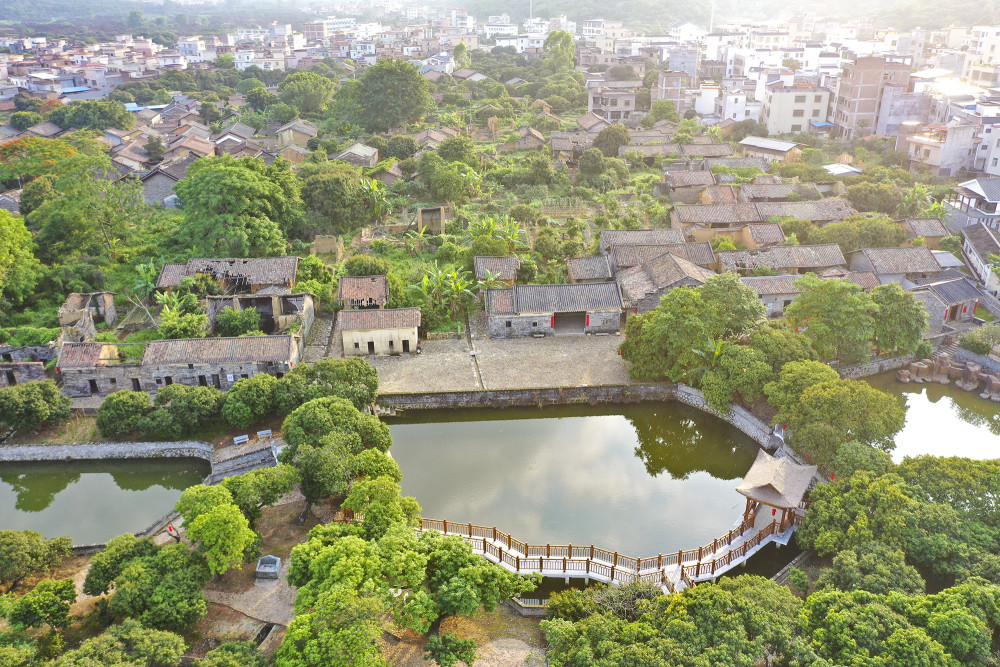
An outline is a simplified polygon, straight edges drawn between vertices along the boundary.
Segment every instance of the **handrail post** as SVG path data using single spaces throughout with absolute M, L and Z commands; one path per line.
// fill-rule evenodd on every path
M 518 556 L 516 556 L 516 571 L 520 572 L 520 557 Z
M 493 538 L 492 536 L 493 541 L 496 541 L 497 537 L 496 539 L 497 530 L 495 526 L 494 526 L 492 530 Z
M 592 544 L 590 547 L 590 553 L 589 558 L 592 559 L 594 558 L 594 547 Z
M 658 554 L 657 565 L 657 569 L 662 569 L 662 554 Z
M 565 574 L 568 570 L 567 569 L 567 559 L 565 558 L 563 558 L 563 571 Z
M 446 536 L 448 531 L 447 524 L 447 520 L 442 520 L 443 522 L 443 532 Z
M 551 545 L 550 544 L 546 544 L 546 556 L 547 558 L 551 557 L 550 548 Z
M 614 554 L 613 565 L 616 566 L 617 566 L 618 562 L 618 553 L 617 550 Z
M 472 535 L 472 526 L 471 521 L 468 525 L 469 536 L 471 539 Z

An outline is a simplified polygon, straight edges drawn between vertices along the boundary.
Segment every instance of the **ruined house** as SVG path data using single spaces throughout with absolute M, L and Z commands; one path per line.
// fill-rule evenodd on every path
M 98 292 L 96 293 L 71 293 L 59 309 L 58 314 L 63 340 L 77 342 L 91 339 L 97 335 L 96 326 L 101 323 L 113 327 L 117 320 L 117 313 L 114 302 L 115 292 Z
M 383 275 L 375 275 L 373 276 L 344 276 L 340 278 L 337 297 L 345 309 L 381 309 L 387 306 L 389 298 L 389 292 L 387 276 Z
M 192 259 L 185 263 L 167 263 L 162 267 L 157 284 L 158 289 L 168 290 L 178 286 L 185 277 L 195 277 L 199 275 L 207 275 L 217 282 L 224 293 L 255 293 L 262 289 L 269 287 L 292 289 L 295 285 L 299 257 L 275 257 L 273 258 L 206 258 Z

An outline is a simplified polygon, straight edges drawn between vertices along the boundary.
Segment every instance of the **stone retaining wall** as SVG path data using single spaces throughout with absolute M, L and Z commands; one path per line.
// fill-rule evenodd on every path
M 733 405 L 727 415 L 720 414 L 709 406 L 699 390 L 683 385 L 660 383 L 640 383 L 625 385 L 603 385 L 599 386 L 450 392 L 383 394 L 378 397 L 379 407 L 407 410 L 484 407 L 484 408 L 539 407 L 554 405 L 587 404 L 625 404 L 655 401 L 677 401 L 711 414 L 729 423 L 766 448 L 773 449 L 782 443 L 772 434 L 771 427 L 743 408 Z
M 955 350 L 956 361 L 969 361 L 980 364 L 985 371 L 995 374 L 1000 374 L 1000 363 L 985 356 L 979 355 L 959 346 Z
M 853 379 L 859 379 L 877 375 L 904 367 L 916 360 L 916 355 L 908 355 L 900 357 L 893 357 L 878 359 L 867 364 L 848 366 L 831 366 L 840 374 L 842 378 Z
M 197 441 L 177 441 L 173 442 L 125 442 L 121 443 L 107 442 L 67 444 L 41 444 L 7 445 L 0 446 L 0 462 L 54 461 L 59 460 L 91 460 L 141 458 L 199 458 L 214 463 L 213 446 L 208 443 Z

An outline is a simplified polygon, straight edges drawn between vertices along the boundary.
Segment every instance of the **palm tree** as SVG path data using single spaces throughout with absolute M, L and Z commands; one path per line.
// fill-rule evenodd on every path
M 362 195 L 374 221 L 379 221 L 385 218 L 391 210 L 388 199 L 386 195 L 384 183 L 375 179 L 361 178 L 361 185 Z
M 494 274 L 488 270 L 484 270 L 485 276 L 484 278 L 477 281 L 476 288 L 481 293 L 488 289 L 500 288 L 504 286 L 504 283 L 499 274 Z
M 702 361 L 698 366 L 690 369 L 686 372 L 685 376 L 693 380 L 700 382 L 704 375 L 716 367 L 721 357 L 724 353 L 731 343 L 728 341 L 709 338 L 704 347 L 692 349 L 692 352 L 699 357 Z

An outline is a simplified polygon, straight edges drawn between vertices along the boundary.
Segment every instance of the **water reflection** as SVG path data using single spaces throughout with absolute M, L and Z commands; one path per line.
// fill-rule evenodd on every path
M 598 408 L 574 407 L 521 410 L 414 413 L 390 422 L 394 443 L 392 452 L 403 470 L 403 491 L 418 498 L 425 516 L 497 526 L 518 538 L 536 543 L 595 544 L 635 555 L 664 553 L 705 543 L 732 527 L 744 503 L 734 488 L 753 462 L 757 446 L 739 431 L 707 415 L 679 404 L 649 404 L 638 406 Z
M 0 464 L 0 529 L 32 529 L 51 536 L 68 535 L 78 544 L 104 541 L 120 533 L 141 530 L 170 510 L 184 489 L 203 480 L 208 473 L 208 466 L 204 461 L 189 459 L 162 459 L 156 460 L 84 462 L 56 462 L 21 464 Z
M 939 456 L 958 456 L 976 459 L 1000 458 L 1000 405 L 980 397 L 978 391 L 965 392 L 953 384 L 943 385 L 937 383 L 905 384 L 896 382 L 893 372 L 868 379 L 872 385 L 897 397 L 908 406 L 904 429 L 895 437 L 896 445 L 892 458 L 898 462 L 905 456 L 928 454 Z

